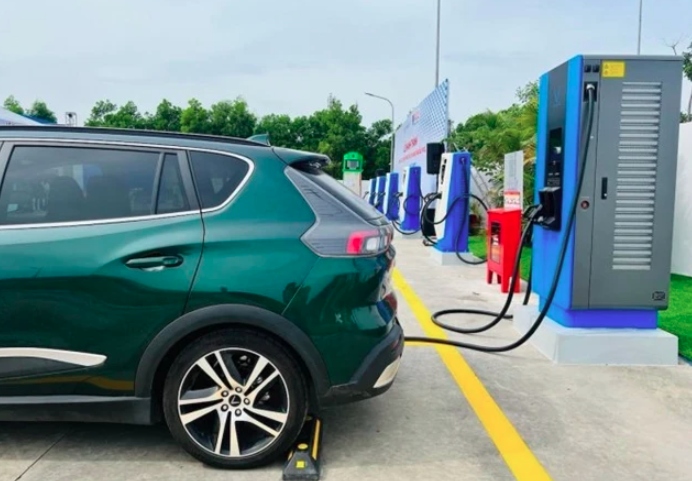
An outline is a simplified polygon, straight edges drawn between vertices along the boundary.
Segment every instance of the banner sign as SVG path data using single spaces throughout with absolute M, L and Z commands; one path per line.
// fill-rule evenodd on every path
M 523 173 L 524 155 L 522 150 L 510 153 L 504 155 L 504 206 L 506 209 L 511 208 L 523 209 Z
M 421 191 L 423 195 L 434 192 L 436 187 L 436 176 L 426 173 L 426 147 L 427 143 L 439 142 L 447 138 L 449 126 L 449 81 L 445 80 L 416 107 L 410 113 L 395 133 L 394 164 L 394 171 L 402 175 L 405 167 L 415 165 L 422 167 Z

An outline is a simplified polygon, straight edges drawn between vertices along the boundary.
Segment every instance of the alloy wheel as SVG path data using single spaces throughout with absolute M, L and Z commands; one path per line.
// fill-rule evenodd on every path
M 265 357 L 248 349 L 228 348 L 214 351 L 199 358 L 183 376 L 178 393 L 178 412 L 182 426 L 193 441 L 205 450 L 214 455 L 237 459 L 254 455 L 270 447 L 285 428 L 289 415 L 290 401 L 286 382 L 276 366 Z

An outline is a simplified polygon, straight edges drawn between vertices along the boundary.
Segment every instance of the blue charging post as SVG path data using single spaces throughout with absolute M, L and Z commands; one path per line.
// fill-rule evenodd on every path
M 398 201 L 397 195 L 399 191 L 399 174 L 396 172 L 391 172 L 386 174 L 384 202 L 384 213 L 389 220 L 399 220 Z
M 399 205 L 399 218 L 402 219 L 399 228 L 405 232 L 417 232 L 421 238 L 420 213 L 423 203 L 422 199 L 421 178 L 422 170 L 420 166 L 408 166 L 404 169 L 403 176 L 403 193 Z M 416 237 L 415 235 L 401 235 L 406 238 Z
M 375 178 L 371 178 L 369 182 L 369 186 L 368 201 L 369 204 L 374 206 L 376 201 L 377 193 L 377 179 Z
M 523 306 L 515 312 L 515 326 L 520 333 L 526 333 L 548 301 L 564 238 L 569 240 L 553 301 L 549 306 L 546 317 L 530 341 L 553 362 L 576 364 L 677 365 L 677 338 L 657 328 L 658 311 L 668 307 L 670 276 L 675 182 L 679 125 L 679 101 L 681 94 L 681 59 L 675 57 L 617 56 L 613 57 L 577 56 L 540 77 L 539 93 L 535 188 L 535 201 L 543 206 L 533 231 L 532 290 L 539 298 L 539 307 Z M 593 111 L 593 125 L 585 158 L 586 130 L 590 119 L 589 110 Z M 569 215 L 576 199 L 577 207 L 574 223 L 568 231 Z M 584 178 L 581 190 L 577 191 L 583 160 Z M 594 101 L 594 109 L 590 109 L 590 92 Z
M 386 177 L 387 176 L 383 175 L 376 178 L 377 185 L 375 201 L 374 205 L 380 213 L 385 213 L 384 206 L 384 201 L 386 185 Z
M 462 255 L 470 260 L 472 259 L 468 249 L 470 202 L 469 201 L 471 170 L 471 154 L 467 152 L 458 152 L 454 153 L 443 153 L 438 178 L 438 186 L 441 196 L 437 203 L 435 214 L 435 229 L 437 236 L 437 242 L 431 251 L 431 256 L 442 265 L 458 265 L 463 263 L 456 254 Z

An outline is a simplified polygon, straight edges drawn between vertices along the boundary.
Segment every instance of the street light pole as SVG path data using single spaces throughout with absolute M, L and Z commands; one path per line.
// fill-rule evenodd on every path
M 377 95 L 372 93 L 366 92 L 365 94 L 371 97 L 379 99 L 388 102 L 391 108 L 391 128 L 390 167 L 390 172 L 394 172 L 395 156 L 395 150 L 394 152 L 395 144 L 394 132 L 395 126 L 395 112 L 393 103 L 387 98 L 382 96 Z
M 641 40 L 642 28 L 643 0 L 639 0 L 639 12 L 638 33 L 637 55 L 641 55 Z
M 439 74 L 440 52 L 440 41 L 441 19 L 441 0 L 437 0 L 437 17 L 436 40 L 436 53 L 435 76 L 435 89 L 439 84 Z

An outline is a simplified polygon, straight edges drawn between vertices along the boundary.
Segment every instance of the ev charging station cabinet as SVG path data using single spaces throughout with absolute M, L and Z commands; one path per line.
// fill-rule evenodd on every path
M 368 202 L 369 204 L 374 206 L 376 202 L 377 192 L 377 179 L 375 178 L 371 178 L 369 182 Z
M 420 212 L 422 207 L 422 195 L 421 184 L 422 168 L 419 166 L 406 166 L 402 173 L 402 179 L 403 193 L 399 211 L 399 218 L 401 222 L 399 226 L 402 231 L 407 232 L 416 232 L 421 236 Z M 401 237 L 411 237 L 411 235 Z
M 398 220 L 399 210 L 397 203 L 398 202 L 399 184 L 399 176 L 397 172 L 391 172 L 386 174 L 385 179 L 385 186 L 383 208 L 385 215 L 389 220 Z
M 374 206 L 382 213 L 385 213 L 384 206 L 384 201 L 386 185 L 386 175 L 382 175 L 376 178 L 377 184 L 375 202 Z
M 469 152 L 442 153 L 438 181 L 438 190 L 441 194 L 435 212 L 435 229 L 437 236 L 437 242 L 433 247 L 430 255 L 442 265 L 457 265 L 462 263 L 456 255 L 464 253 L 468 256 L 468 247 L 470 200 L 471 156 Z
M 362 181 L 361 183 L 364 159 L 362 155 L 357 152 L 348 152 L 343 156 L 342 166 L 343 182 L 346 186 L 360 197 L 362 195 L 361 191 Z
M 547 316 L 531 340 L 543 353 L 558 363 L 675 365 L 678 361 L 676 337 L 657 329 L 658 311 L 668 307 L 682 79 L 682 58 L 666 56 L 577 56 L 542 76 L 540 80 L 535 188 L 536 202 L 543 206 L 542 217 L 533 230 L 533 290 L 540 298 L 539 309 L 543 308 L 553 280 L 563 237 L 569 235 L 569 243 L 555 296 Z M 588 83 L 595 86 L 593 123 L 585 165 L 585 175 L 581 191 L 575 192 L 584 151 Z M 515 316 L 515 325 L 520 332 L 526 332 L 538 315 L 535 307 L 524 306 Z M 573 227 L 568 233 L 565 228 L 576 196 L 578 203 Z

